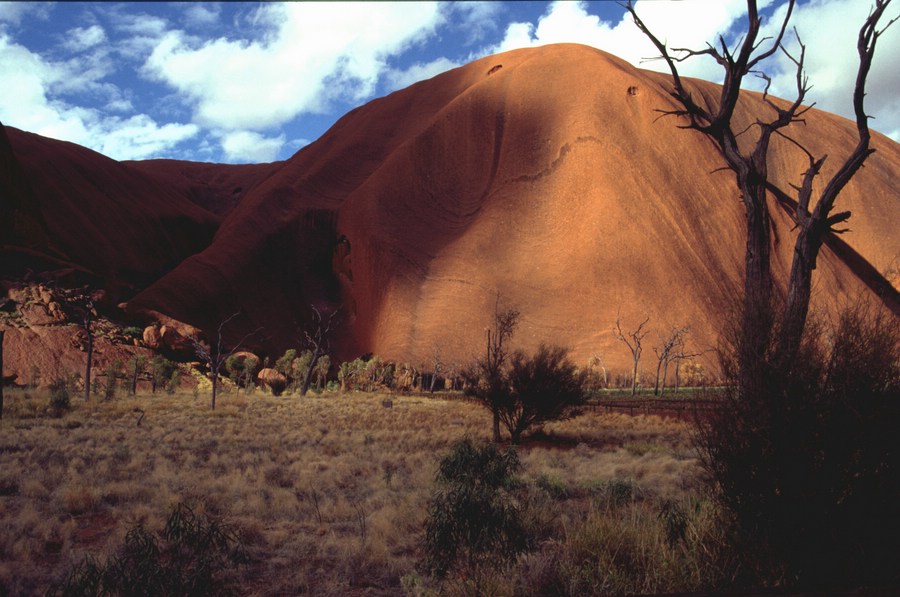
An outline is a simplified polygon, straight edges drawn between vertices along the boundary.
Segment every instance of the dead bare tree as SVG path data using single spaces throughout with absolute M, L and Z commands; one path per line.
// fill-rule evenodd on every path
M 683 352 L 685 337 L 690 330 L 686 327 L 681 328 L 673 328 L 667 337 L 659 336 L 660 345 L 652 347 L 658 359 L 655 382 L 654 395 L 660 395 L 660 380 L 662 380 L 662 393 L 664 393 L 666 383 L 668 366 L 675 359 L 680 348 Z
M 501 299 L 499 291 L 496 297 L 494 314 L 491 325 L 486 331 L 486 349 L 484 357 L 478 358 L 466 374 L 472 394 L 492 412 L 492 435 L 494 443 L 499 443 L 500 437 L 501 412 L 507 405 L 509 395 L 505 371 L 510 354 L 509 342 L 518 324 L 520 316 L 518 309 L 511 307 L 501 309 Z
M 633 364 L 631 394 L 635 396 L 636 390 L 639 364 L 642 352 L 642 342 L 644 338 L 649 332 L 649 330 L 644 330 L 644 326 L 649 322 L 649 316 L 642 321 L 637 328 L 629 332 L 623 332 L 621 325 L 621 318 L 617 315 L 613 331 L 614 337 L 625 344 L 631 352 Z
M 192 339 L 190 341 L 197 356 L 205 362 L 210 370 L 212 387 L 211 392 L 211 410 L 215 409 L 217 393 L 217 384 L 220 370 L 226 360 L 240 349 L 244 342 L 259 332 L 263 328 L 258 328 L 242 337 L 230 350 L 226 350 L 223 343 L 223 331 L 226 325 L 241 314 L 240 310 L 225 319 L 219 324 L 214 344 Z
M 340 323 L 339 308 L 333 311 L 326 317 L 314 306 L 312 306 L 313 316 L 311 330 L 304 331 L 305 341 L 312 351 L 312 359 L 308 366 L 301 389 L 301 396 L 305 396 L 308 391 L 314 370 L 320 359 L 330 351 L 331 335 Z
M 440 355 L 440 347 L 436 346 L 433 349 L 432 364 L 433 362 L 433 372 L 430 385 L 430 391 L 432 394 L 435 390 L 437 380 L 443 365 Z
M 873 152 L 864 103 L 866 84 L 878 39 L 899 17 L 878 28 L 891 0 L 876 0 L 857 35 L 858 68 L 853 93 L 856 143 L 827 180 L 818 181 L 827 156 L 816 156 L 790 135 L 791 126 L 801 121 L 812 106 L 803 105 L 810 87 L 804 68 L 805 47 L 797 34 L 796 49 L 792 54 L 783 42 L 796 1 L 788 0 L 776 36 L 760 38 L 761 19 L 756 0 L 747 0 L 747 30 L 732 49 L 720 35 L 718 43 L 702 50 L 670 49 L 643 24 L 630 1 L 627 6 L 637 25 L 656 47 L 672 73 L 672 94 L 677 108 L 659 110 L 678 119 L 682 128 L 699 132 L 717 148 L 727 168 L 733 172 L 745 211 L 746 240 L 743 308 L 720 361 L 730 386 L 723 390 L 723 405 L 708 421 L 698 420 L 698 444 L 701 463 L 733 525 L 727 541 L 742 554 L 759 553 L 764 576 L 832 587 L 866 585 L 866 578 L 893 578 L 899 546 L 896 532 L 869 533 L 870 525 L 886 529 L 900 529 L 900 511 L 881 504 L 896 503 L 896 476 L 886 479 L 898 469 L 896 450 L 869 447 L 871 436 L 894 442 L 896 409 L 877 407 L 862 416 L 862 406 L 888 404 L 879 396 L 896 395 L 890 384 L 833 386 L 832 367 L 840 368 L 843 355 L 852 354 L 853 370 L 846 378 L 883 375 L 882 362 L 866 351 L 881 334 L 869 332 L 860 318 L 844 329 L 844 351 L 821 351 L 807 331 L 813 272 L 823 243 L 834 241 L 852 214 L 834 210 L 838 196 Z M 768 201 L 770 195 L 794 220 L 793 258 L 784 297 L 775 294 L 770 255 L 772 225 Z M 724 82 L 717 98 L 707 93 L 694 95 L 679 75 L 677 63 L 702 55 L 714 58 L 724 69 Z M 809 165 L 787 192 L 769 178 L 768 155 L 772 138 L 780 138 L 785 147 L 803 153 Z M 771 80 L 761 70 L 763 61 L 781 51 L 794 66 L 796 88 L 793 101 L 776 101 L 768 96 Z M 762 97 L 768 117 L 758 117 L 746 127 L 734 122 L 742 84 L 748 73 L 757 75 L 766 83 Z M 865 553 L 866 562 L 885 562 L 871 566 L 848 564 L 855 553 Z M 890 354 L 897 342 L 885 334 L 879 353 Z M 855 506 L 851 515 L 845 503 L 852 494 Z M 833 446 L 847 446 L 848 461 Z M 873 464 L 860 465 L 869 449 Z M 891 494 L 883 499 L 880 487 L 890 487 Z M 808 529 L 827 529 L 818 534 Z
M 785 132 L 790 125 L 804 121 L 803 116 L 811 107 L 802 105 L 810 88 L 804 68 L 805 47 L 797 34 L 798 52 L 790 53 L 783 43 L 796 0 L 790 0 L 776 36 L 759 38 L 761 22 L 756 0 L 748 0 L 747 30 L 736 48 L 730 48 L 721 35 L 717 46 L 709 44 L 702 50 L 669 47 L 648 29 L 629 0 L 626 6 L 638 27 L 652 42 L 669 68 L 673 78 L 672 96 L 680 107 L 659 111 L 683 119 L 680 127 L 700 132 L 714 143 L 726 165 L 734 174 L 745 209 L 746 239 L 744 296 L 738 348 L 739 382 L 743 388 L 752 388 L 770 346 L 774 346 L 770 362 L 779 370 L 789 371 L 797 355 L 809 308 L 812 270 L 825 237 L 847 231 L 834 228 L 851 217 L 848 211 L 832 213 L 838 195 L 873 152 L 864 104 L 866 82 L 878 39 L 897 18 L 892 19 L 880 30 L 878 24 L 891 0 L 876 0 L 859 33 L 857 45 L 859 65 L 853 96 L 858 142 L 813 202 L 813 184 L 828 156 L 816 157 Z M 778 309 L 773 303 L 773 280 L 771 270 L 771 222 L 767 192 L 792 210 L 798 232 L 786 297 Z M 767 157 L 772 137 L 776 135 L 788 140 L 807 156 L 809 165 L 799 185 L 791 185 L 797 200 L 769 180 Z M 713 57 L 724 69 L 724 80 L 718 100 L 696 100 L 680 76 L 676 64 L 701 55 Z M 769 120 L 759 119 L 748 128 L 736 131 L 733 118 L 745 77 L 752 73 L 765 81 L 764 100 L 773 113 Z M 788 57 L 796 67 L 796 96 L 792 103 L 777 103 L 767 96 L 771 81 L 760 69 L 761 63 L 779 51 Z M 741 151 L 737 139 L 755 127 L 759 132 L 749 151 Z M 777 313 L 781 329 L 776 338 L 772 337 Z

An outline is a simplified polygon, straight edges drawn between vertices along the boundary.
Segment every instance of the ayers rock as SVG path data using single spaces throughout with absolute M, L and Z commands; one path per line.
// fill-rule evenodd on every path
M 345 115 L 325 135 L 282 163 L 240 166 L 156 160 L 118 163 L 85 149 L 11 129 L 0 143 L 0 178 L 5 194 L 3 211 L 17 214 L 13 241 L 4 240 L 4 254 L 52 256 L 115 282 L 130 314 L 162 314 L 210 331 L 231 314 L 241 310 L 226 331 L 233 339 L 260 327 L 255 343 L 270 355 L 298 344 L 314 306 L 325 312 L 342 306 L 345 317 L 333 348 L 341 360 L 369 352 L 392 360 L 427 363 L 438 346 L 444 362 L 465 362 L 479 353 L 497 296 L 523 313 L 513 344 L 530 350 L 543 340 L 568 346 L 579 363 L 599 352 L 608 367 L 623 368 L 631 355 L 609 332 L 618 314 L 627 328 L 649 317 L 648 328 L 661 334 L 675 326 L 690 325 L 693 349 L 712 348 L 742 284 L 744 241 L 743 209 L 733 180 L 712 145 L 697 133 L 679 129 L 675 118 L 660 118 L 658 110 L 673 107 L 667 76 L 636 68 L 609 54 L 585 46 L 566 44 L 514 51 L 481 59 L 366 104 Z M 814 303 L 826 310 L 865 294 L 875 295 L 897 313 L 897 279 L 884 278 L 900 262 L 900 199 L 900 145 L 875 133 L 875 153 L 839 199 L 839 208 L 853 212 L 849 231 L 823 249 L 814 281 Z M 816 155 L 827 154 L 826 178 L 855 144 L 855 126 L 842 118 L 813 109 L 790 133 Z M 807 156 L 790 143 L 776 138 L 770 157 L 771 176 L 784 188 L 800 181 Z M 775 273 L 783 280 L 790 265 L 793 235 L 790 214 L 773 200 Z M 771 112 L 758 96 L 747 94 L 737 118 L 748 123 Z M 697 97 L 716 97 L 717 85 L 693 81 Z

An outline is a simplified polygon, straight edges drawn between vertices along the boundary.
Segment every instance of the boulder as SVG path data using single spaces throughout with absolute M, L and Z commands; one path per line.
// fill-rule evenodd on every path
M 287 379 L 284 375 L 272 368 L 263 368 L 259 373 L 257 378 L 261 387 L 270 389 L 275 396 L 280 395 L 287 386 Z
M 145 328 L 143 332 L 143 341 L 146 346 L 154 350 L 158 349 L 162 346 L 161 342 L 162 338 L 159 327 L 155 325 L 150 325 Z
M 254 374 L 262 362 L 257 355 L 249 351 L 239 351 L 231 355 L 230 359 L 243 362 L 244 365 L 251 363 Z
M 38 302 L 32 302 L 20 306 L 20 312 L 23 320 L 29 327 L 34 326 L 42 326 L 51 324 L 57 322 L 58 320 L 45 304 Z

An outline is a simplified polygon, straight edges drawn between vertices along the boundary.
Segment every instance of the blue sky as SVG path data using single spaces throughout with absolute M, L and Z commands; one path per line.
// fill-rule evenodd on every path
M 615 2 L 565 2 L 245 3 L 0 3 L 0 119 L 4 124 L 84 145 L 116 159 L 170 158 L 235 163 L 283 160 L 321 135 L 345 112 L 370 100 L 481 57 L 510 49 L 559 42 L 576 42 L 596 46 L 646 68 L 662 69 L 662 63 L 641 61 L 655 52 Z M 807 68 L 814 87 L 810 95 L 820 108 L 850 116 L 850 96 L 856 66 L 855 37 L 870 5 L 866 0 L 805 0 L 795 12 L 794 23 L 808 47 Z M 639 0 L 635 5 L 647 23 L 673 46 L 701 48 L 722 32 L 732 42 L 744 16 L 745 0 Z M 881 40 L 870 80 L 867 104 L 874 128 L 900 141 L 900 26 L 893 27 Z M 786 58 L 778 55 L 767 65 L 776 95 L 791 95 L 794 74 Z M 719 68 L 711 59 L 686 62 L 682 73 L 717 81 Z M 775 26 L 784 0 L 762 0 L 769 29 Z

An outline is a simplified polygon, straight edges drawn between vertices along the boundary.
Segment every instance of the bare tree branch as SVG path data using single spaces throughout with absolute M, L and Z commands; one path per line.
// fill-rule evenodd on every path
M 623 332 L 621 325 L 621 319 L 618 312 L 612 332 L 615 338 L 625 344 L 631 352 L 633 364 L 631 392 L 633 396 L 636 392 L 638 369 L 642 351 L 642 341 L 649 331 L 642 328 L 649 322 L 649 316 L 644 319 L 635 329 L 629 332 Z
M 211 409 L 215 409 L 219 371 L 227 359 L 240 350 L 244 343 L 264 328 L 260 327 L 246 334 L 226 352 L 223 347 L 225 326 L 241 314 L 241 309 L 222 321 L 218 326 L 214 345 L 191 338 L 190 341 L 195 353 L 209 366 L 212 385 L 211 396 Z

